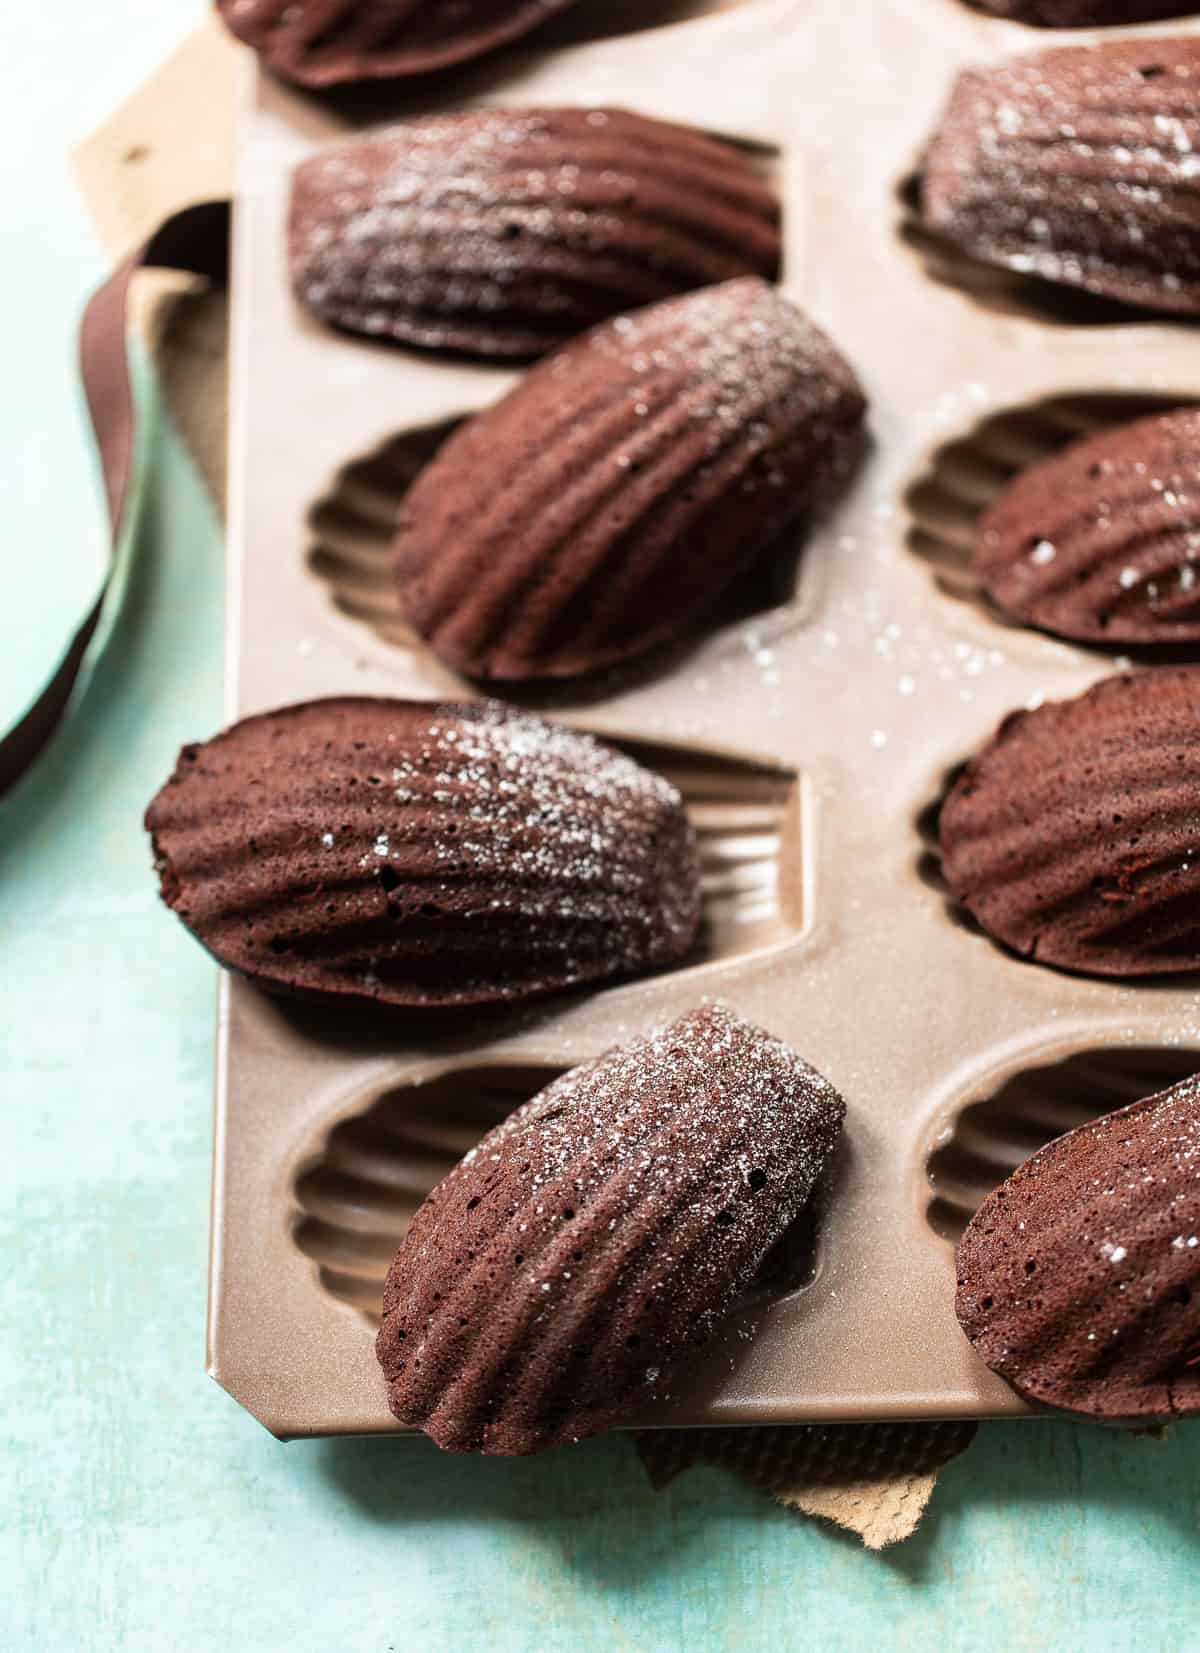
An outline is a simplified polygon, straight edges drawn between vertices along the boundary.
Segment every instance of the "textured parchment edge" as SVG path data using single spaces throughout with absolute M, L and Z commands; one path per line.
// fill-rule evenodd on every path
M 868 1548 L 881 1549 L 911 1535 L 918 1525 L 934 1489 L 939 1469 L 968 1448 L 977 1432 L 974 1424 L 881 1423 L 877 1424 L 645 1431 L 638 1438 L 638 1450 L 653 1486 L 662 1488 L 691 1467 L 703 1465 L 725 1469 L 793 1511 L 832 1522 L 859 1535 Z

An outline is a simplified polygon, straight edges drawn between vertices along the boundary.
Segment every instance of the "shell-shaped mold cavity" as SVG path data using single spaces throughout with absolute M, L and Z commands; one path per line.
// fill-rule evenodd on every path
M 364 1111 L 337 1124 L 295 1181 L 293 1237 L 298 1248 L 316 1264 L 321 1285 L 328 1294 L 378 1324 L 387 1270 L 416 1212 L 431 1191 L 488 1132 L 562 1073 L 563 1068 L 490 1065 L 458 1069 L 426 1083 L 389 1088 Z
M 1151 1046 L 1094 1048 L 1054 1062 L 1029 1067 L 1013 1075 L 990 1094 L 964 1104 L 928 1158 L 926 1170 L 931 1192 L 927 1212 L 928 1222 L 940 1236 L 956 1242 L 988 1195 L 1034 1152 L 1059 1136 L 1176 1083 L 1200 1070 L 1200 1051 Z
M 184 748 L 175 772 L 146 811 L 164 900 L 217 959 L 267 988 L 327 1000 L 404 1007 L 498 1003 L 678 963 L 694 948 L 701 920 L 700 862 L 693 830 L 676 788 L 629 757 L 591 738 L 490 703 L 446 704 L 346 697 L 303 704 L 243 720 L 205 744 Z
M 320 87 L 355 81 L 421 74 L 467 61 L 537 28 L 574 0 L 217 0 L 217 9 L 232 33 L 259 53 L 275 73 L 300 85 Z
M 1173 666 L 1108 677 L 1077 698 L 1009 714 L 984 750 L 967 764 L 940 808 L 939 831 L 945 881 L 951 893 L 991 936 L 1027 959 L 1093 975 L 1130 977 L 1196 971 L 1200 966 L 1200 857 L 1195 829 L 1200 805 L 1200 666 Z
M 692 1012 L 665 1029 L 612 1050 L 561 1077 L 483 1140 L 435 1190 L 415 1216 L 388 1275 L 377 1347 L 394 1415 L 449 1450 L 524 1454 L 609 1427 L 664 1393 L 690 1348 L 708 1340 L 723 1316 L 753 1284 L 764 1259 L 805 1206 L 838 1138 L 845 1106 L 831 1085 L 784 1045 L 721 1005 Z
M 744 274 L 776 279 L 780 255 L 779 202 L 745 151 L 692 129 L 617 109 L 575 108 L 473 110 L 410 120 L 327 148 L 303 163 L 294 174 L 289 219 L 289 270 L 297 299 L 322 320 L 346 329 L 411 345 L 499 358 L 534 357 L 617 312 Z
M 958 1245 L 957 1315 L 968 1337 L 987 1364 L 1030 1401 L 1114 1421 L 1153 1422 L 1200 1411 L 1200 1078 L 1194 1077 L 1058 1138 L 1029 1159 L 985 1201 Z
M 975 557 L 982 523 L 1024 477 L 1041 471 L 1071 447 L 1106 438 L 1128 424 L 1181 411 L 1178 399 L 1103 393 L 1066 396 L 1002 410 L 979 423 L 965 435 L 939 447 L 907 492 L 909 550 L 928 566 L 940 592 L 978 605 L 996 622 L 1015 623 L 1016 616 L 1001 609 L 989 596 Z M 1040 537 L 1029 550 L 1037 552 L 1036 569 L 1047 565 Z
M 1148 311 L 1194 316 L 1200 309 L 1200 168 L 1193 150 L 1200 154 L 1200 39 L 1113 40 L 1094 47 L 1064 47 L 965 72 L 957 80 L 945 114 L 925 153 L 916 188 L 921 222 L 937 243 L 986 266 Z M 1087 307 L 1069 312 L 1069 320 L 1087 319 Z
M 579 675 L 642 652 L 695 624 L 844 470 L 866 406 L 853 372 L 826 336 L 767 284 L 746 277 L 605 322 L 539 364 L 500 403 L 457 428 L 406 493 L 396 544 L 396 570 L 405 614 L 438 657 L 473 679 L 520 681 Z

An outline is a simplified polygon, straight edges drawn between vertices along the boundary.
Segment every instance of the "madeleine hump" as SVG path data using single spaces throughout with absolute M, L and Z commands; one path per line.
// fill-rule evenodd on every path
M 1178 666 L 1107 677 L 1076 698 L 1012 713 L 957 780 L 942 806 L 939 827 L 944 876 L 951 892 L 990 935 L 1027 959 L 1091 975 L 1126 977 L 1197 971 L 1200 959 L 1200 666 Z
M 865 397 L 849 365 L 826 336 L 765 282 L 745 277 L 618 317 L 573 341 L 532 369 L 503 400 L 459 428 L 417 478 L 404 502 L 396 544 L 396 569 L 406 615 L 437 656 L 470 678 L 500 681 L 572 676 L 620 661 L 676 636 L 709 614 L 733 583 L 845 472 L 865 410 Z
M 416 75 L 460 64 L 529 32 L 575 0 L 217 0 L 217 9 L 231 32 L 261 55 L 268 66 L 281 77 L 311 88 L 353 81 Z
M 291 281 L 298 301 L 325 323 L 412 346 L 498 358 L 532 358 L 624 309 L 750 273 L 775 280 L 780 260 L 779 202 L 746 155 L 733 145 L 687 128 L 616 109 L 575 108 L 469 110 L 408 121 L 324 149 L 302 164 L 293 175 L 288 234 Z
M 1200 38 L 1182 37 L 1107 41 L 1095 46 L 1060 48 L 961 73 L 944 116 L 925 156 L 919 189 L 924 225 L 977 260 L 1142 308 L 1193 316 L 1200 310 Z
M 320 1000 L 404 1007 L 461 1006 L 514 1000 L 677 963 L 697 937 L 701 904 L 698 848 L 680 796 L 667 781 L 591 738 L 489 703 L 449 704 L 339 697 L 297 705 L 241 721 L 210 741 L 184 748 L 174 774 L 146 810 L 163 899 L 217 960 L 267 989 Z
M 388 1275 L 377 1347 L 393 1413 L 447 1450 L 521 1455 L 608 1429 L 664 1394 L 691 1352 L 708 1340 L 724 1316 L 750 1288 L 766 1255 L 804 1208 L 837 1140 L 846 1108 L 834 1088 L 786 1046 L 722 1005 L 692 1011 L 664 1029 L 617 1047 L 560 1077 L 481 1141 L 434 1191 L 416 1214 Z
M 1011 615 L 1058 636 L 1086 642 L 1173 644 L 1200 641 L 1200 408 L 1190 407 L 1138 420 L 1076 443 L 1020 474 L 981 520 L 973 560 L 990 596 Z
M 1200 1411 L 1200 1080 L 1199 1075 L 1057 1138 L 1025 1162 L 980 1208 L 958 1246 L 957 1314 L 965 1333 L 987 1364 L 1030 1401 L 1115 1422 L 1153 1423 Z

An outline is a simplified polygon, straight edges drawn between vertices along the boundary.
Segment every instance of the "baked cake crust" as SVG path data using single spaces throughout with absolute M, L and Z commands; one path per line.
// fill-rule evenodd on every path
M 805 1206 L 838 1137 L 845 1107 L 833 1087 L 786 1046 L 724 1006 L 710 1004 L 563 1075 L 487 1136 L 433 1192 L 416 1215 L 388 1275 L 377 1347 L 394 1415 L 449 1450 L 521 1455 L 607 1429 L 666 1393 L 678 1367 L 753 1283 L 764 1257 Z
M 591 738 L 490 703 L 446 704 L 348 697 L 300 704 L 244 720 L 207 742 L 184 748 L 174 773 L 146 811 L 164 900 L 217 960 L 269 989 L 326 1000 L 420 1007 L 494 1003 L 650 970 L 682 960 L 695 942 L 702 908 L 696 840 L 678 792 L 665 780 Z

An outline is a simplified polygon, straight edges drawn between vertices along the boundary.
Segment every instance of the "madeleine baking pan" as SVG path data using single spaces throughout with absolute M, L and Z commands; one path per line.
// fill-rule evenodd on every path
M 805 1281 L 765 1284 L 652 1421 L 671 1425 L 1000 1417 L 1025 1408 L 974 1354 L 954 1319 L 954 1240 L 986 1192 L 1043 1140 L 1198 1066 L 1200 994 L 1187 980 L 1141 986 L 1068 977 L 1006 955 L 950 909 L 929 838 L 945 778 L 1010 709 L 1074 693 L 1115 666 L 1113 654 L 1058 643 L 996 617 L 970 579 L 972 522 L 1011 474 L 1079 433 L 1200 396 L 1200 331 L 1109 313 L 1014 275 L 985 275 L 926 240 L 912 222 L 908 181 L 960 67 L 1054 44 L 1062 37 L 992 20 L 952 0 L 760 0 L 628 6 L 581 0 L 526 50 L 504 54 L 452 82 L 458 102 L 619 104 L 740 139 L 777 180 L 786 209 L 784 289 L 838 341 L 870 394 L 869 451 L 841 500 L 806 532 L 801 557 L 739 597 L 714 631 L 603 682 L 525 700 L 551 717 L 611 738 L 676 779 L 704 848 L 706 925 L 695 959 L 663 975 L 488 1016 L 360 1017 L 274 1001 L 237 979 L 221 983 L 209 1370 L 279 1436 L 393 1431 L 372 1346 L 383 1276 L 409 1216 L 426 1192 L 487 1127 L 563 1069 L 706 998 L 722 998 L 788 1040 L 846 1096 L 848 1124 Z M 408 634 L 388 577 L 388 538 L 407 482 L 453 422 L 498 398 L 514 374 L 409 353 L 327 331 L 296 309 L 286 285 L 284 229 L 290 168 L 356 124 L 401 116 L 448 85 L 309 97 L 249 69 L 234 250 L 228 709 L 230 717 L 324 694 L 471 695 Z M 1185 33 L 1190 24 L 1107 34 Z

